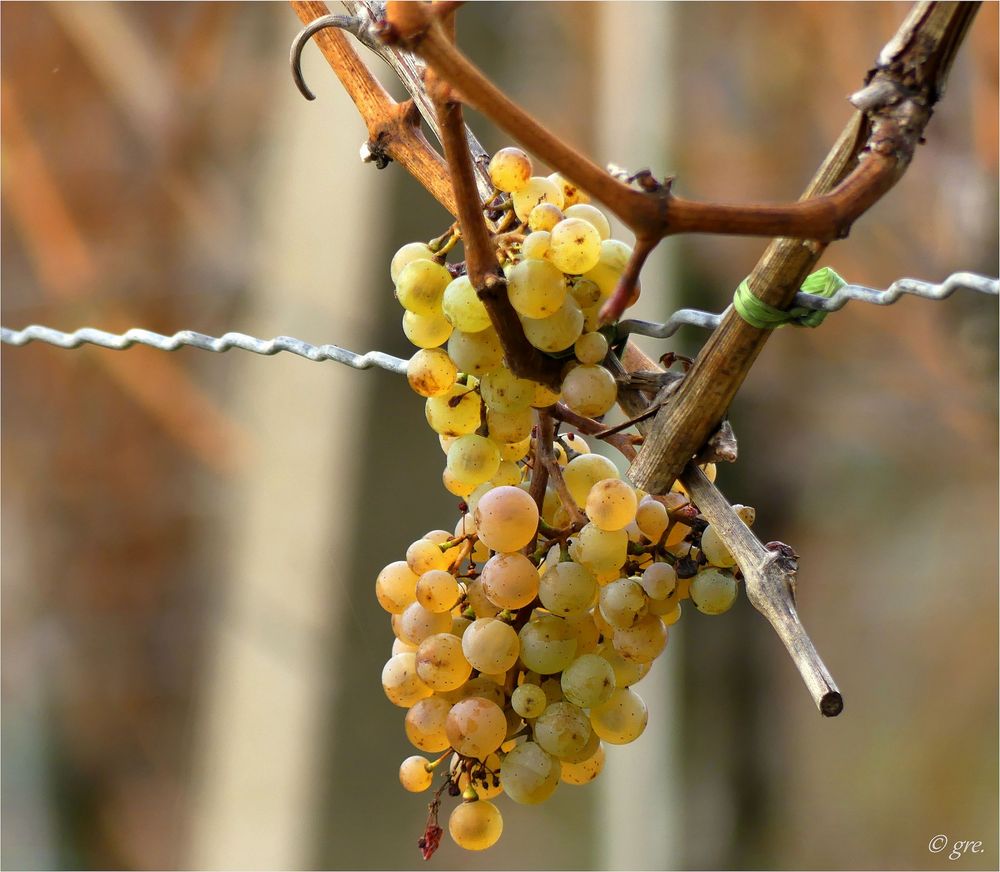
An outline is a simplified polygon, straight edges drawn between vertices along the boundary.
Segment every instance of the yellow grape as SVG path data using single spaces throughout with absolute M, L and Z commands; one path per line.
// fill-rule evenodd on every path
M 430 316 L 440 313 L 444 293 L 452 280 L 448 269 L 433 260 L 419 259 L 410 262 L 399 273 L 396 283 L 396 296 L 402 306 L 407 310 L 419 315 Z
M 448 450 L 447 467 L 456 481 L 478 485 L 490 479 L 498 470 L 501 460 L 498 446 L 492 439 L 474 434 L 468 434 L 458 437 Z
M 575 218 L 587 221 L 596 229 L 602 242 L 611 236 L 611 228 L 607 217 L 597 208 L 587 203 L 569 205 L 563 213 L 568 218 Z
M 525 259 L 513 267 L 508 278 L 508 295 L 512 306 L 519 314 L 527 318 L 538 319 L 546 318 L 558 312 L 566 298 L 567 288 L 565 277 L 556 266 L 545 260 Z
M 546 178 L 534 176 L 519 190 L 512 192 L 512 202 L 516 216 L 521 223 L 526 223 L 533 208 L 540 203 L 550 203 L 561 209 L 564 203 L 562 191 L 554 184 Z
M 599 417 L 611 409 L 617 398 L 617 386 L 614 378 L 608 370 L 598 365 L 579 365 L 570 370 L 562 381 L 562 394 L 564 402 L 573 410 L 588 417 Z
M 603 530 L 610 531 L 621 530 L 635 519 L 637 504 L 635 491 L 628 483 L 616 478 L 598 481 L 591 489 L 586 500 L 586 512 L 591 521 Z
M 444 289 L 441 304 L 445 316 L 456 329 L 466 333 L 475 333 L 486 329 L 492 325 L 486 308 L 478 296 L 467 274 L 454 279 Z
M 503 552 L 515 552 L 526 546 L 534 537 L 537 529 L 539 516 L 537 506 L 527 492 L 518 487 L 502 486 L 493 489 L 480 499 L 475 510 L 475 518 L 480 539 L 492 550 Z
M 572 763 L 564 759 L 561 763 L 561 780 L 566 783 L 576 785 L 586 784 L 594 780 L 602 771 L 605 760 L 605 752 L 603 746 L 598 742 L 596 751 L 589 757 L 579 763 Z
M 601 256 L 601 238 L 596 228 L 589 222 L 579 218 L 565 218 L 550 229 L 550 247 L 545 257 L 565 274 L 582 275 L 597 266 Z
M 448 354 L 459 370 L 479 377 L 494 372 L 503 362 L 503 350 L 495 330 L 490 327 L 475 333 L 468 333 L 458 330 L 452 332 L 447 346 Z
M 588 203 L 590 199 L 587 193 L 580 188 L 575 183 L 571 182 L 559 173 L 553 173 L 548 176 L 549 181 L 556 185 L 563 193 L 564 203 L 564 207 L 571 207 L 576 204 Z
M 392 614 L 401 614 L 409 605 L 415 601 L 415 590 L 418 577 L 410 569 L 405 561 L 396 561 L 389 564 L 380 571 L 376 580 L 376 597 L 383 609 Z
M 480 427 L 482 404 L 479 392 L 470 386 L 456 383 L 447 393 L 428 399 L 425 405 L 425 412 L 428 423 L 437 434 L 449 436 L 459 436 L 473 433 Z
M 498 808 L 486 799 L 478 799 L 470 802 L 463 802 L 454 809 L 449 819 L 449 832 L 453 840 L 458 846 L 468 850 L 484 850 L 495 844 L 501 836 L 503 828 L 502 816 Z
M 528 227 L 532 232 L 541 231 L 551 231 L 564 217 L 562 211 L 552 203 L 544 202 L 534 207 L 529 214 L 528 219 Z
M 409 311 L 404 311 L 402 322 L 403 330 L 408 340 L 414 345 L 421 348 L 435 348 L 447 341 L 452 333 L 453 327 L 440 311 L 429 315 L 418 315 Z
M 391 260 L 390 267 L 390 278 L 395 286 L 399 275 L 403 268 L 413 261 L 420 259 L 433 260 L 435 256 L 427 244 L 420 242 L 412 242 L 404 245 L 395 253 Z
M 455 383 L 459 370 L 446 352 L 438 348 L 422 348 L 412 356 L 407 365 L 407 380 L 414 391 L 424 397 L 434 397 L 448 392 Z
M 494 702 L 480 696 L 471 696 L 456 702 L 450 710 L 446 720 L 446 732 L 451 746 L 460 754 L 471 757 L 483 758 L 498 749 L 506 734 L 507 724 L 502 709 Z
M 571 296 L 566 296 L 558 310 L 549 316 L 537 319 L 522 316 L 521 321 L 525 335 L 531 345 L 540 350 L 551 353 L 562 351 L 573 345 L 582 332 L 584 317 L 580 307 Z
M 615 689 L 607 702 L 591 710 L 591 722 L 593 729 L 602 740 L 614 744 L 627 744 L 638 738 L 647 726 L 648 714 L 644 701 L 630 687 Z
M 524 259 L 536 259 L 540 260 L 544 258 L 549 246 L 550 236 L 549 232 L 540 230 L 528 234 L 521 243 L 521 254 Z
M 416 755 L 405 759 L 399 768 L 399 777 L 401 785 L 409 792 L 421 792 L 429 788 L 433 779 L 433 772 L 427 768 L 429 761 L 424 757 Z
M 506 794 L 514 801 L 523 804 L 538 804 L 549 798 L 558 784 L 561 771 L 559 759 L 543 750 L 536 742 L 528 741 L 519 745 L 509 752 L 501 763 L 500 777 Z
M 404 722 L 404 728 L 408 739 L 416 748 L 433 753 L 446 750 L 450 745 L 445 729 L 446 719 L 452 705 L 441 697 L 436 695 L 419 701 L 408 710 Z
M 517 192 L 526 186 L 531 178 L 532 168 L 532 162 L 526 153 L 517 147 L 506 147 L 496 152 L 491 159 L 488 168 L 491 181 L 496 188 L 505 192 Z

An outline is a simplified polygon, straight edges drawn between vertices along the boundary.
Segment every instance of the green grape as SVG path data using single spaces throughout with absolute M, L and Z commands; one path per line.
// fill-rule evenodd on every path
M 552 204 L 561 209 L 564 203 L 562 191 L 546 177 L 532 176 L 525 185 L 516 191 L 512 191 L 512 203 L 516 216 L 521 223 L 526 223 L 531 212 L 537 205 L 544 202 Z
M 736 580 L 729 572 L 713 569 L 701 570 L 691 581 L 689 593 L 692 601 L 698 610 L 705 614 L 712 615 L 722 614 L 730 609 L 738 597 L 738 586 Z
M 583 364 L 597 364 L 604 360 L 608 352 L 608 343 L 604 335 L 598 332 L 589 332 L 581 335 L 574 344 L 574 352 L 578 361 Z
M 530 409 L 519 410 L 515 412 L 501 412 L 490 409 L 487 413 L 487 428 L 490 438 L 501 444 L 508 444 L 520 441 L 530 436 L 533 423 L 533 417 Z
M 627 559 L 628 534 L 623 530 L 611 531 L 602 530 L 593 523 L 589 523 L 582 529 L 577 537 L 570 542 L 570 554 L 573 559 L 585 566 L 597 575 L 617 572 Z M 602 581 L 598 576 L 598 582 Z
M 477 851 L 488 849 L 497 842 L 503 831 L 503 822 L 501 812 L 494 804 L 485 799 L 478 799 L 470 802 L 463 802 L 454 809 L 449 819 L 449 832 L 454 842 L 463 849 Z
M 583 276 L 592 281 L 600 288 L 603 299 L 609 297 L 613 292 L 632 254 L 632 248 L 623 242 L 612 239 L 604 239 L 600 245 L 600 255 L 597 264 Z
M 413 543 L 407 548 L 406 557 L 406 563 L 410 570 L 418 577 L 432 570 L 444 570 L 448 568 L 450 559 L 438 546 L 435 542 L 427 538 L 422 538 Z
M 544 318 L 537 319 L 528 317 L 521 317 L 522 328 L 530 344 L 539 350 L 551 353 L 562 351 L 573 345 L 583 330 L 583 314 L 575 300 L 567 295 L 562 304 L 556 312 Z
M 579 304 L 585 315 L 585 331 L 594 332 L 600 326 L 595 320 L 592 325 L 589 313 L 594 312 L 596 317 L 600 306 L 598 305 L 602 298 L 601 288 L 595 283 L 586 278 L 575 278 L 570 285 L 570 294 L 573 298 Z
M 574 785 L 582 785 L 590 782 L 597 778 L 603 768 L 605 760 L 605 752 L 602 745 L 598 744 L 596 750 L 593 754 L 584 760 L 576 763 L 572 763 L 564 759 L 561 763 L 561 780 L 566 783 Z
M 550 675 L 560 672 L 571 663 L 575 655 L 577 642 L 572 626 L 557 616 L 541 613 L 537 613 L 519 632 L 520 644 L 520 657 L 526 668 L 544 675 Z
M 528 224 L 529 230 L 533 232 L 542 231 L 551 231 L 564 217 L 561 209 L 550 203 L 544 202 L 534 207 L 529 214 L 528 219 Z
M 416 585 L 416 596 L 417 602 L 430 612 L 450 612 L 459 600 L 461 596 L 461 587 L 451 572 L 435 569 L 421 575 Z
M 662 601 L 669 597 L 675 590 L 677 582 L 676 572 L 671 564 L 664 562 L 654 562 L 644 571 L 640 582 L 648 597 L 652 600 Z
M 448 392 L 455 383 L 458 373 L 456 365 L 444 350 L 436 348 L 418 350 L 408 362 L 406 374 L 408 382 L 414 391 L 424 397 L 436 397 Z
M 583 566 L 571 561 L 567 561 L 554 564 L 542 575 L 539 587 L 539 597 L 544 607 L 555 614 L 565 616 L 574 616 L 584 614 L 593 604 L 597 589 L 597 582 L 592 573 Z
M 606 479 L 596 483 L 589 492 L 586 503 L 586 512 L 591 521 L 603 530 L 609 531 L 622 530 L 635 519 L 637 503 L 635 491 L 629 484 L 619 479 Z
M 513 268 L 508 279 L 508 293 L 512 306 L 522 316 L 534 319 L 543 319 L 555 314 L 561 307 L 567 295 L 567 285 L 562 272 L 551 263 L 544 260 L 524 259 Z
M 500 776 L 504 790 L 511 799 L 518 803 L 532 805 L 542 803 L 551 796 L 558 784 L 561 771 L 559 759 L 543 750 L 536 742 L 528 741 L 517 746 L 506 755 L 501 763 Z
M 426 243 L 418 242 L 412 242 L 404 245 L 395 253 L 390 262 L 390 278 L 395 286 L 400 273 L 409 263 L 419 259 L 434 260 L 435 255 Z
M 544 712 L 539 716 L 534 725 L 533 732 L 534 741 L 544 750 L 557 757 L 571 756 L 582 751 L 591 735 L 591 729 L 588 717 L 582 709 L 570 702 L 560 701 L 547 706 Z
M 451 746 L 445 731 L 446 719 L 452 705 L 441 697 L 436 695 L 418 701 L 407 712 L 404 722 L 404 727 L 408 740 L 417 748 L 432 753 L 444 751 Z
M 702 534 L 700 547 L 708 562 L 716 567 L 727 568 L 735 566 L 736 562 L 722 541 L 713 525 L 708 525 Z
M 512 668 L 519 655 L 520 645 L 516 631 L 508 624 L 494 618 L 489 617 L 476 620 L 467 629 L 462 638 L 462 649 L 466 658 L 475 670 L 488 674 L 504 673 Z
M 539 717 L 544 711 L 548 703 L 547 697 L 539 685 L 532 683 L 523 683 L 515 689 L 511 697 L 511 704 L 514 710 L 523 718 L 532 719 Z
M 624 688 L 636 683 L 648 674 L 651 668 L 652 663 L 641 663 L 624 659 L 612 646 L 606 645 L 600 656 L 610 664 L 614 673 L 616 688 Z
M 563 214 L 568 218 L 581 219 L 588 222 L 596 229 L 601 240 L 609 239 L 611 232 L 610 224 L 607 218 L 598 208 L 586 203 L 568 205 Z
M 449 436 L 459 436 L 474 433 L 479 427 L 481 423 L 482 402 L 479 393 L 469 385 L 455 384 L 446 394 L 428 399 L 425 405 L 425 412 L 428 423 L 436 433 Z
M 452 279 L 448 269 L 432 260 L 418 259 L 410 262 L 399 273 L 396 283 L 396 297 L 405 309 L 418 315 L 429 316 L 440 314 L 443 296 Z
M 581 188 L 558 173 L 553 173 L 548 176 L 548 180 L 557 186 L 563 194 L 564 204 L 567 207 L 582 203 L 588 203 L 590 198 Z
M 501 462 L 498 446 L 492 439 L 473 434 L 459 436 L 448 450 L 447 466 L 455 480 L 478 485 L 490 479 L 497 471 Z
M 453 330 L 452 326 L 442 314 L 438 312 L 428 315 L 418 315 L 409 311 L 404 311 L 402 323 L 404 333 L 409 341 L 414 345 L 421 348 L 435 348 L 447 341 Z
M 575 502 L 582 507 L 586 504 L 590 491 L 597 482 L 607 479 L 619 479 L 619 471 L 612 461 L 600 454 L 588 454 L 571 459 L 563 471 L 563 477 L 569 491 Z
M 507 725 L 502 709 L 494 701 L 478 696 L 471 696 L 456 702 L 450 710 L 446 720 L 446 733 L 451 746 L 460 754 L 471 757 L 484 758 L 499 748 L 506 735 Z
M 615 629 L 612 639 L 613 646 L 624 659 L 639 662 L 651 662 L 659 656 L 666 646 L 668 638 L 667 628 L 658 616 L 647 614 L 638 619 L 632 627 L 625 629 Z
M 482 398 L 488 409 L 499 412 L 508 413 L 526 410 L 530 408 L 535 395 L 536 384 L 530 380 L 518 378 L 508 368 L 501 368 L 483 377 L 479 387 Z
M 447 633 L 451 625 L 450 615 L 446 612 L 437 613 L 428 611 L 419 602 L 414 602 L 406 608 L 399 618 L 398 623 L 399 631 L 397 635 L 406 643 L 419 646 L 429 636 L 437 634 Z
M 410 707 L 422 699 L 432 696 L 433 690 L 424 683 L 417 673 L 416 664 L 416 653 L 405 652 L 392 656 L 385 664 L 381 677 L 383 688 L 388 699 L 395 705 L 406 708 Z
M 500 367 L 503 360 L 503 350 L 495 330 L 488 328 L 475 333 L 467 333 L 457 330 L 452 333 L 447 346 L 448 354 L 460 370 L 478 377 L 493 373 Z
M 422 792 L 430 787 L 433 779 L 433 772 L 428 769 L 429 761 L 422 756 L 416 755 L 405 759 L 399 768 L 399 780 L 404 789 L 411 792 Z
M 603 741 L 613 744 L 627 744 L 638 738 L 645 729 L 649 717 L 644 701 L 630 687 L 616 689 L 606 703 L 591 710 L 590 716 L 592 728 Z
M 639 529 L 645 537 L 654 543 L 658 542 L 669 525 L 669 518 L 666 507 L 654 498 L 646 496 L 639 504 L 636 514 L 636 523 Z
M 601 238 L 596 228 L 586 220 L 571 217 L 562 220 L 551 228 L 550 246 L 546 258 L 565 274 L 582 275 L 597 266 L 601 256 Z
M 524 188 L 531 178 L 532 164 L 527 154 L 517 147 L 506 147 L 496 152 L 491 159 L 488 168 L 490 179 L 495 187 L 501 191 L 508 192 L 515 192 Z
M 424 639 L 419 645 L 416 656 L 417 673 L 427 686 L 436 691 L 448 691 L 457 689 L 466 683 L 471 674 L 472 667 L 465 658 L 461 640 L 450 633 L 451 619 L 448 615 L 449 631 L 432 635 Z
M 608 584 L 601 588 L 599 602 L 600 612 L 609 625 L 617 630 L 634 626 L 639 619 L 647 613 L 647 598 L 641 585 L 634 578 L 622 578 Z
M 549 246 L 550 235 L 548 231 L 540 230 L 528 234 L 521 243 L 521 254 L 523 259 L 528 260 L 540 260 L 544 258 L 548 250 Z
M 563 400 L 573 411 L 588 417 L 599 417 L 611 409 L 617 398 L 617 386 L 613 375 L 601 365 L 580 365 L 573 368 L 564 376 L 561 389 Z
M 392 614 L 401 614 L 409 605 L 415 601 L 415 590 L 418 576 L 412 572 L 405 561 L 396 561 L 389 564 L 380 571 L 376 580 L 376 596 L 379 603 L 384 610 Z
M 492 325 L 486 308 L 478 296 L 467 274 L 454 279 L 448 284 L 443 293 L 442 306 L 445 316 L 457 330 L 467 333 L 475 333 L 486 329 Z
M 607 701 L 616 687 L 614 671 L 610 663 L 599 655 L 593 654 L 585 654 L 576 658 L 563 672 L 561 679 L 561 685 L 565 698 L 579 708 L 591 708 Z
M 525 555 L 519 552 L 497 553 L 487 561 L 482 570 L 480 578 L 487 596 L 493 604 L 502 609 L 519 609 L 531 603 L 537 595 L 539 587 L 539 572 Z
M 480 540 L 492 550 L 502 552 L 515 552 L 529 544 L 535 536 L 539 518 L 538 508 L 528 493 L 520 488 L 512 486 L 503 486 L 495 488 L 479 499 L 474 513 Z

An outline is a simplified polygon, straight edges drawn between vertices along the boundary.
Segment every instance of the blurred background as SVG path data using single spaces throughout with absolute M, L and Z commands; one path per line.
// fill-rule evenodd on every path
M 398 377 L 284 356 L 57 349 L 39 344 L 2 351 L 2 864 L 4 868 L 416 868 L 427 800 L 401 790 L 395 771 L 408 750 L 400 711 L 385 700 L 378 677 L 393 636 L 372 592 L 376 572 L 427 529 L 452 524 L 456 502 L 439 484 L 443 459 L 416 397 Z M 446 843 L 432 862 L 438 869 L 866 869 L 998 867 L 997 301 L 961 294 L 939 304 L 909 298 L 886 310 L 853 303 L 815 331 L 782 331 L 771 340 L 731 410 L 742 459 L 718 477 L 730 500 L 756 505 L 758 536 L 792 543 L 801 556 L 799 610 L 847 701 L 841 718 L 821 719 L 775 635 L 745 600 L 715 620 L 687 609 L 658 668 L 636 688 L 651 703 L 650 727 L 636 744 L 611 750 L 604 776 L 588 788 L 562 787 L 544 807 L 503 806 L 507 831 L 495 850 L 472 856 Z M 450 219 L 396 164 L 381 172 L 357 161 L 365 127 L 314 46 L 306 50 L 305 73 L 319 100 L 304 102 L 290 83 L 286 50 L 300 23 L 282 3 L 2 4 L 2 324 L 280 334 L 409 356 L 388 274 L 388 257 L 404 242 L 438 236 Z M 703 199 L 795 199 L 851 113 L 846 101 L 908 9 L 896 3 L 476 4 L 460 12 L 460 41 L 508 92 L 599 161 L 678 175 L 678 192 Z M 882 288 L 903 275 L 938 281 L 957 269 L 997 275 L 997 5 L 981 9 L 923 145 L 905 179 L 823 259 L 850 280 Z M 650 262 L 637 315 L 661 320 L 680 304 L 720 311 L 763 249 L 764 240 L 670 238 Z M 951 863 L 926 847 L 933 836 L 982 841 L 982 853 Z M 688 329 L 648 351 L 695 353 L 705 336 Z M 491 151 L 509 140 L 472 112 L 472 127 Z M 376 58 L 371 65 L 397 96 L 402 92 Z

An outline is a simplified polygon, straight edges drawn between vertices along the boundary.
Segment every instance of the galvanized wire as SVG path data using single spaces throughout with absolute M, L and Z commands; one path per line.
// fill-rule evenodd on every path
M 360 369 L 376 367 L 398 374 L 405 374 L 407 361 L 375 350 L 361 355 L 332 344 L 314 345 L 293 337 L 281 336 L 266 340 L 236 332 L 230 332 L 218 338 L 192 331 L 181 331 L 169 336 L 134 327 L 123 334 L 113 334 L 86 326 L 69 334 L 45 326 L 31 325 L 17 332 L 0 326 L 0 342 L 18 347 L 37 340 L 64 348 L 75 348 L 88 343 L 115 350 L 126 350 L 137 343 L 165 351 L 175 351 L 184 346 L 220 353 L 235 348 L 266 356 L 286 351 L 313 361 L 332 361 Z
M 0 342 L 16 346 L 41 341 L 63 348 L 75 348 L 88 343 L 115 350 L 126 350 L 137 343 L 165 351 L 175 351 L 184 346 L 215 352 L 224 352 L 236 348 L 266 356 L 286 351 L 313 361 L 332 361 L 360 369 L 376 367 L 398 374 L 405 374 L 407 361 L 378 351 L 359 354 L 332 344 L 314 345 L 292 337 L 281 336 L 265 340 L 232 331 L 218 338 L 187 330 L 168 336 L 135 327 L 122 334 L 113 334 L 86 326 L 69 334 L 42 325 L 32 325 L 18 331 L 0 326 Z M 938 284 L 903 278 L 882 291 L 858 285 L 846 285 L 829 298 L 799 292 L 795 298 L 795 305 L 817 310 L 836 311 L 852 300 L 883 306 L 892 304 L 905 294 L 940 301 L 958 290 L 969 290 L 993 296 L 1000 296 L 1000 280 L 966 272 L 958 272 Z M 719 315 L 695 309 L 681 309 L 672 314 L 666 322 L 658 323 L 631 319 L 620 322 L 617 326 L 619 340 L 635 334 L 668 339 L 684 324 L 710 330 L 717 328 L 728 309 Z

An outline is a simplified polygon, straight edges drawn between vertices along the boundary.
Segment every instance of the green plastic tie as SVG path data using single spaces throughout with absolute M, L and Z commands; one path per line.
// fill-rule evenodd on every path
M 804 327 L 818 327 L 829 313 L 821 310 L 815 310 L 800 306 L 793 306 L 786 310 L 779 309 L 764 302 L 754 295 L 750 289 L 748 279 L 743 279 L 734 295 L 733 305 L 737 313 L 749 324 L 760 329 L 775 329 L 791 324 Z M 825 267 L 807 276 L 801 287 L 800 291 L 827 298 L 831 297 L 846 284 L 845 280 L 829 267 Z

